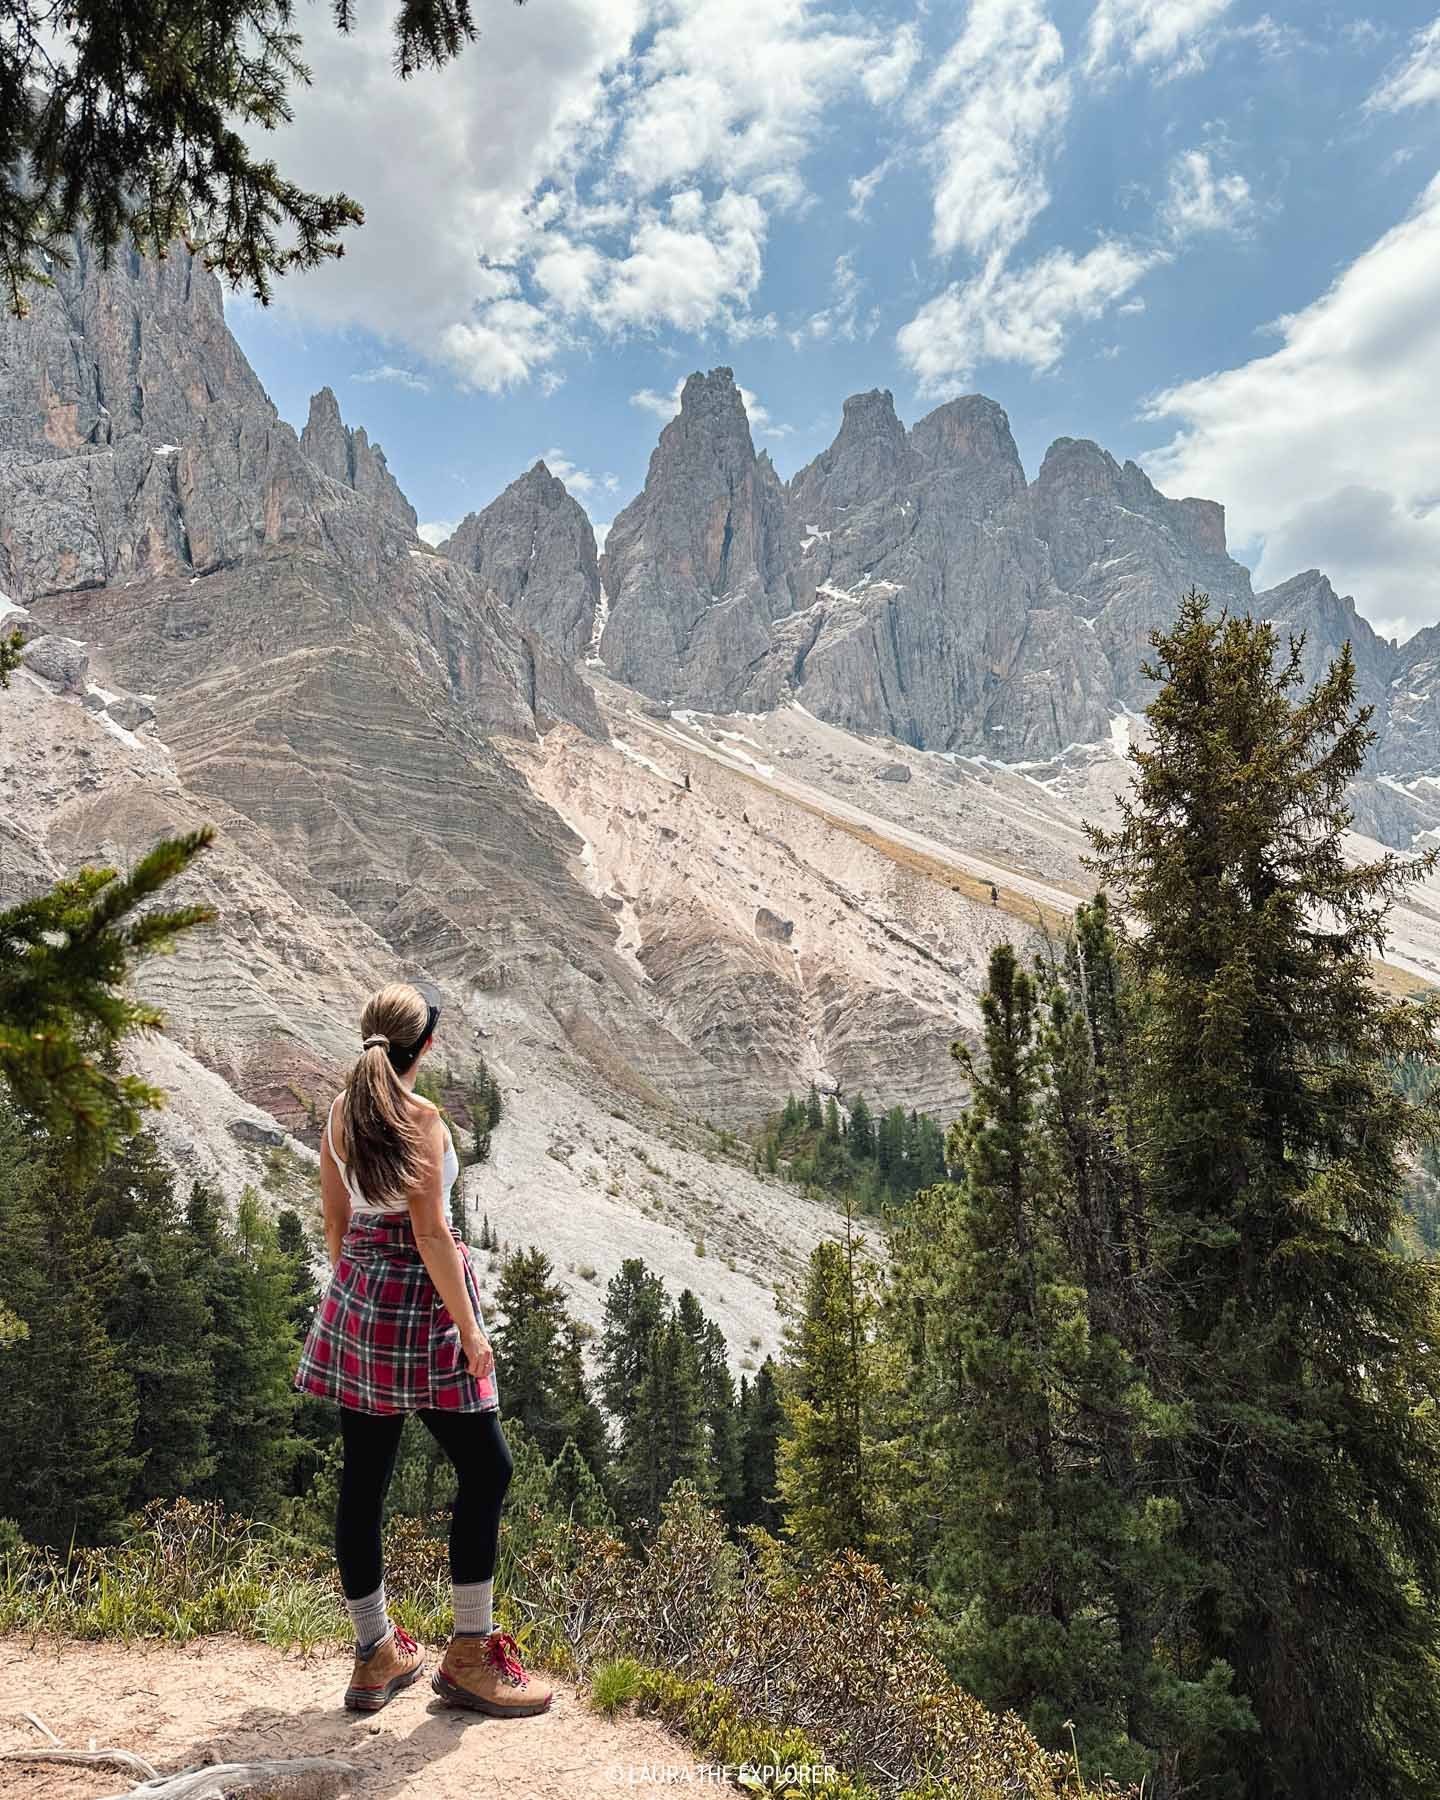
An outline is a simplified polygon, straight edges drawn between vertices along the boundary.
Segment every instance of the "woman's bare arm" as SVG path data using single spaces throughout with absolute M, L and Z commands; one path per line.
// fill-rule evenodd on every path
M 438 1112 L 431 1111 L 424 1125 L 424 1162 L 419 1183 L 410 1200 L 410 1214 L 416 1243 L 426 1267 L 443 1302 L 458 1327 L 469 1373 L 481 1379 L 493 1369 L 493 1353 L 477 1319 L 464 1278 L 462 1253 L 452 1235 L 443 1204 L 444 1127 Z
M 322 1135 L 321 1164 L 322 1213 L 327 1250 L 332 1269 L 338 1261 L 341 1243 L 351 1220 L 352 1205 L 346 1185 L 332 1154 L 329 1131 Z

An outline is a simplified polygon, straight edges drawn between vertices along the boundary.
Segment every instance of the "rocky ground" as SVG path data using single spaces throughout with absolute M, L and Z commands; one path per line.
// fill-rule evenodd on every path
M 560 1684 L 549 1712 L 532 1718 L 500 1721 L 443 1707 L 432 1694 L 425 1676 L 374 1718 L 344 1711 L 341 1701 L 350 1666 L 348 1655 L 328 1651 L 306 1656 L 227 1639 L 208 1639 L 186 1646 L 102 1643 L 33 1644 L 12 1640 L 0 1646 L 0 1754 L 43 1747 L 48 1741 L 24 1716 L 31 1712 L 68 1748 L 119 1748 L 141 1756 L 163 1774 L 213 1763 L 309 1756 L 351 1766 L 353 1778 L 323 1777 L 283 1790 L 294 1800 L 351 1792 L 368 1800 L 477 1800 L 483 1796 L 524 1796 L 528 1800 L 599 1800 L 700 1779 L 695 1754 L 653 1722 L 623 1717 L 611 1722 L 590 1711 L 572 1687 Z M 0 1766 L 0 1788 L 9 1800 L 95 1800 L 128 1792 L 138 1774 L 41 1762 L 6 1762 Z

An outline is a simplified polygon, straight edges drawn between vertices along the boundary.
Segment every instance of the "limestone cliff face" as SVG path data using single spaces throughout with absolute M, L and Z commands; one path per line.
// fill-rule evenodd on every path
M 519 622 L 570 659 L 587 650 L 601 597 L 596 538 L 587 514 L 541 460 L 481 512 L 468 514 L 439 552 L 475 574 L 486 591 L 504 604 Z
M 663 429 L 642 493 L 613 522 L 600 568 L 610 612 L 599 649 L 612 675 L 658 698 L 724 706 L 743 698 L 752 664 L 769 649 L 771 621 L 792 610 L 782 545 L 784 530 L 784 492 L 767 456 L 756 457 L 743 401 L 728 367 L 690 376 L 682 392 L 680 414 Z
M 311 399 L 308 420 L 299 440 L 303 453 L 326 474 L 344 484 L 413 534 L 418 518 L 390 471 L 380 446 L 371 444 L 363 426 L 352 430 L 344 425 L 334 392 L 327 385 Z
M 1303 623 L 1315 670 L 1350 637 L 1361 666 L 1364 697 L 1386 712 L 1393 653 L 1316 574 L 1256 599 L 1247 570 L 1228 555 L 1223 507 L 1208 499 L 1165 497 L 1134 462 L 1120 463 L 1092 441 L 1065 437 L 1053 443 L 1034 482 L 1027 482 L 1003 409 L 979 394 L 948 401 L 906 431 L 887 392 L 875 390 L 848 398 L 835 442 L 783 487 L 752 445 L 740 395 L 728 368 L 686 382 L 680 416 L 663 431 L 643 491 L 615 521 L 602 567 L 609 614 L 600 652 L 611 674 L 660 701 L 707 709 L 766 710 L 795 697 L 819 716 L 855 731 L 891 735 L 914 746 L 1032 762 L 1105 737 L 1118 709 L 1143 707 L 1151 690 L 1141 670 L 1152 630 L 1171 621 L 1180 596 L 1196 586 L 1227 607 L 1268 606 Z
M 1245 610 L 1252 600 L 1249 573 L 1226 554 L 1223 509 L 1210 501 L 1163 497 L 1133 461 L 1122 465 L 1092 441 L 1061 438 L 1049 449 L 1032 489 L 1034 528 L 1049 549 L 1057 585 L 1070 596 L 1071 610 L 1087 620 L 1113 671 L 1117 699 L 1133 706 L 1143 704 L 1149 688 L 1139 668 L 1148 653 L 1149 631 L 1170 621 L 1179 597 L 1193 586 L 1210 593 L 1217 602 Z

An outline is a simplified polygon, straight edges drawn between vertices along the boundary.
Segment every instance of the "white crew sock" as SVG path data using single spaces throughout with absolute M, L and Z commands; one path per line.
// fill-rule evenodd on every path
M 385 1640 L 391 1629 L 383 1579 L 380 1587 L 370 1595 L 357 1599 L 347 1599 L 346 1603 L 360 1654 L 365 1657 Z
M 493 1629 L 493 1578 L 479 1582 L 464 1584 L 452 1584 L 455 1633 L 461 1636 L 489 1636 Z

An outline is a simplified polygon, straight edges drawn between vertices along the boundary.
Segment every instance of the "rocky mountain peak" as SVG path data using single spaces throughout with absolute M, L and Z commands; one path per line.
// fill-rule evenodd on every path
M 495 598 L 507 607 L 524 627 L 567 657 L 580 655 L 588 645 L 601 591 L 596 544 L 589 516 L 541 459 L 484 509 L 467 515 L 439 553 L 476 573 Z
M 909 433 L 909 448 L 932 470 L 956 473 L 988 497 L 996 499 L 1022 491 L 1026 484 L 1022 465 L 1004 408 L 981 394 L 972 394 L 948 401 L 918 421 Z
M 1037 492 L 1047 497 L 1064 494 L 1070 500 L 1097 495 L 1118 496 L 1123 480 L 1121 467 L 1112 456 L 1092 440 L 1062 436 L 1054 441 L 1045 454 L 1035 485 Z
M 337 398 L 327 385 L 311 398 L 307 422 L 299 440 L 302 452 L 325 474 L 351 488 L 404 528 L 414 533 L 418 522 L 416 514 L 390 472 L 381 446 L 371 443 L 363 426 L 352 430 L 344 425 Z
M 704 664 L 704 689 L 718 701 L 737 696 L 749 667 L 767 646 L 769 621 L 791 607 L 784 565 L 784 491 L 768 460 L 756 457 L 744 403 L 729 367 L 691 375 L 682 388 L 680 413 L 665 426 L 650 461 L 644 491 L 614 519 L 601 571 L 610 614 L 599 649 L 612 675 L 662 699 L 676 691 L 676 668 L 680 662 Z
M 832 445 L 796 476 L 789 491 L 792 504 L 805 515 L 805 523 L 824 530 L 840 510 L 891 492 L 913 473 L 914 459 L 905 429 L 897 417 L 891 392 L 877 389 L 851 396 L 844 401 L 841 427 Z

